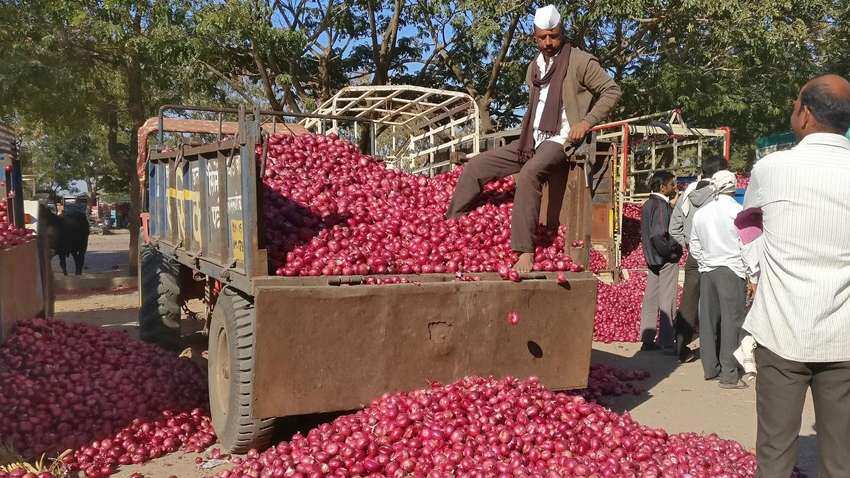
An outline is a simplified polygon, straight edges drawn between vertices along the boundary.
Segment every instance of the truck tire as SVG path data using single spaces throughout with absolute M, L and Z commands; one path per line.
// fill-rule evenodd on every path
M 213 426 L 220 442 L 225 449 L 233 453 L 244 453 L 253 448 L 262 449 L 269 445 L 274 431 L 274 418 L 259 419 L 253 416 L 252 407 L 254 390 L 253 386 L 255 313 L 253 303 L 232 288 L 225 288 L 219 295 L 213 311 L 209 335 L 208 371 L 210 406 Z
M 171 350 L 178 350 L 180 345 L 180 327 L 181 309 L 180 305 L 179 264 L 165 257 L 148 243 L 140 247 L 139 258 L 139 273 L 140 303 L 139 316 L 140 338 L 144 341 L 158 344 L 164 348 Z

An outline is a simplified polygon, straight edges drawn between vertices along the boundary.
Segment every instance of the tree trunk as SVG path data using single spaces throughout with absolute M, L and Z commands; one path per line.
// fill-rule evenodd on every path
M 318 57 L 318 76 L 320 89 L 319 99 L 318 103 L 320 104 L 327 100 L 332 96 L 331 89 L 330 57 L 333 53 L 329 46 L 323 50 L 322 55 Z
M 89 205 L 94 206 L 98 200 L 98 182 L 96 178 L 90 178 L 86 181 L 89 197 Z
M 124 166 L 129 178 L 129 191 L 130 205 L 128 215 L 128 224 L 130 237 L 129 246 L 129 267 L 131 275 L 136 275 L 138 268 L 138 260 L 139 240 L 141 223 L 140 219 L 141 205 L 141 193 L 140 182 L 137 172 L 138 150 L 138 141 L 137 134 L 139 129 L 144 123 L 146 119 L 146 112 L 143 93 L 141 72 L 138 61 L 130 57 L 127 66 L 127 107 L 130 117 L 131 126 L 129 137 L 129 149 Z
M 478 105 L 479 112 L 480 130 L 481 135 L 487 134 L 493 132 L 493 125 L 490 113 L 490 101 L 488 98 L 480 97 L 475 100 Z

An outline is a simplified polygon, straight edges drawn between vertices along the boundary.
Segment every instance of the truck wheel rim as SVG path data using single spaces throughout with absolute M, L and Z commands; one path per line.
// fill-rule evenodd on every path
M 217 353 L 219 358 L 215 372 L 216 378 L 215 385 L 219 406 L 222 412 L 226 415 L 230 398 L 230 362 L 227 332 L 223 329 L 219 333 L 217 339 Z

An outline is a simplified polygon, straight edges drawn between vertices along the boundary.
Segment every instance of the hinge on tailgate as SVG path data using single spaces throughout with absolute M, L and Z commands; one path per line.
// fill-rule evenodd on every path
M 223 269 L 220 275 L 222 281 L 230 282 L 232 280 L 230 276 L 230 272 L 237 266 L 237 260 L 234 259 L 230 265 L 227 268 Z

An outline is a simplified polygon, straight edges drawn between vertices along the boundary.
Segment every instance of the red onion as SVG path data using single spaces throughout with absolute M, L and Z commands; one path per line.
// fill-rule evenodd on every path
M 638 395 L 644 391 L 641 387 L 635 384 L 634 382 L 645 380 L 650 376 L 649 372 L 644 370 L 627 370 L 604 364 L 591 364 L 588 379 L 588 388 L 574 392 L 594 402 L 604 403 L 606 398 L 612 396 L 619 396 L 629 394 L 634 395 Z
M 525 380 L 468 377 L 446 387 L 435 382 L 428 390 L 384 395 L 365 409 L 321 425 L 261 453 L 255 451 L 230 459 L 235 468 L 214 475 L 219 477 L 376 476 L 591 476 L 752 476 L 755 458 L 735 442 L 690 433 L 674 435 L 638 424 L 628 414 L 618 415 L 593 402 L 609 396 L 642 392 L 636 383 L 649 375 L 644 371 L 624 370 L 601 364 L 591 366 L 588 388 L 568 394 L 548 391 L 533 378 Z M 204 400 L 203 376 L 192 363 L 129 339 L 124 334 L 47 319 L 23 320 L 0 351 L 0 382 L 8 394 L 0 398 L 0 432 L 18 446 L 43 438 L 62 442 L 65 433 L 106 436 L 79 448 L 66 461 L 71 470 L 82 469 L 88 477 L 108 476 L 128 459 L 135 463 L 179 449 L 199 450 L 214 441 L 204 409 L 191 407 Z M 123 420 L 124 413 L 151 417 L 131 420 L 124 428 L 111 428 L 111 422 Z M 26 476 L 22 472 L 0 473 L 0 478 Z M 210 458 L 225 458 L 217 448 L 210 451 Z M 74 417 L 63 415 L 68 408 Z
M 639 340 L 639 328 L 641 304 L 646 284 L 646 273 L 640 273 L 632 272 L 630 278 L 618 284 L 611 285 L 598 282 L 596 315 L 594 323 L 594 340 L 604 342 L 635 342 Z
M 510 267 L 517 257 L 510 249 L 510 214 L 513 197 L 513 179 L 506 178 L 487 185 L 478 208 L 456 220 L 445 220 L 444 215 L 461 170 L 429 178 L 388 170 L 374 158 L 360 154 L 353 145 L 334 136 L 296 136 L 274 135 L 269 140 L 269 154 L 263 179 L 265 239 L 272 265 L 277 274 L 286 276 L 347 275 L 385 276 L 365 279 L 366 286 L 403 283 L 393 274 L 498 272 L 504 279 L 519 282 L 522 278 Z M 628 283 L 600 288 L 595 338 L 601 340 L 637 340 L 637 320 L 643 284 Z M 541 226 L 537 231 L 534 269 L 544 271 L 582 271 L 564 252 L 565 226 L 551 232 Z M 640 244 L 640 204 L 626 204 L 624 213 L 623 264 L 625 268 L 646 268 Z M 590 249 L 590 271 L 597 272 L 608 268 L 604 255 Z M 587 247 L 582 239 L 570 243 L 574 247 Z
M 597 302 L 593 340 L 606 343 L 615 342 L 636 342 L 640 340 L 639 333 L 639 327 L 642 301 L 646 286 L 646 272 L 638 272 L 632 271 L 629 278 L 617 284 L 607 284 L 599 282 L 597 292 Z M 682 288 L 678 286 L 678 298 L 681 299 Z

